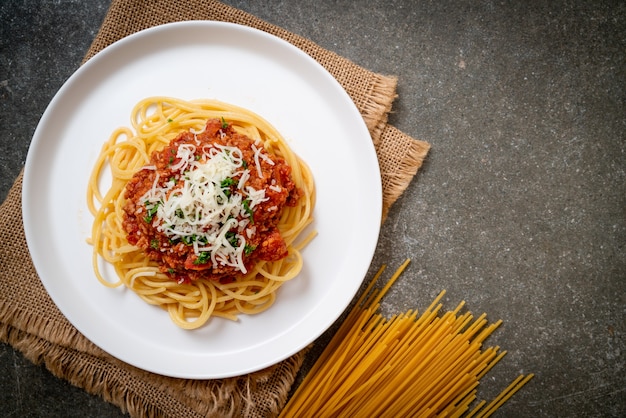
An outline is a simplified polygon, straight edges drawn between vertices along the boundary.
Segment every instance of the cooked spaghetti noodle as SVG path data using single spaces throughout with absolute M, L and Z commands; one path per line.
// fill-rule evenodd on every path
M 520 376 L 489 404 L 483 401 L 471 408 L 476 399 L 479 380 L 506 354 L 497 347 L 482 348 L 483 341 L 500 325 L 501 321 L 488 325 L 485 314 L 474 320 L 469 312 L 460 314 L 463 302 L 454 310 L 439 316 L 443 291 L 421 315 L 411 310 L 388 320 L 378 313 L 380 300 L 408 264 L 408 259 L 396 272 L 381 291 L 371 290 L 382 273 L 381 269 L 340 327 L 281 413 L 280 417 L 351 417 L 355 416 L 374 417 L 430 417 L 489 416 L 534 376 Z
M 282 136 L 266 121 L 249 110 L 214 100 L 185 101 L 166 97 L 152 97 L 140 101 L 131 112 L 131 127 L 117 128 L 103 146 L 94 166 L 87 188 L 87 204 L 94 218 L 90 241 L 93 246 L 93 269 L 99 281 L 107 287 L 127 286 L 147 302 L 167 310 L 173 322 L 182 328 L 191 329 L 200 327 L 213 316 L 236 320 L 238 313 L 255 314 L 267 309 L 274 303 L 276 290 L 285 282 L 294 278 L 300 271 L 303 263 L 300 251 L 315 234 L 300 234 L 312 221 L 315 193 L 313 178 L 306 164 L 293 153 Z M 290 177 L 300 193 L 299 199 L 281 208 L 276 227 L 286 247 L 285 255 L 277 260 L 256 260 L 252 267 L 241 262 L 245 234 L 229 237 L 227 248 L 239 247 L 239 274 L 231 274 L 227 281 L 214 278 L 197 278 L 197 260 L 207 253 L 198 253 L 198 244 L 194 243 L 196 253 L 190 274 L 193 280 L 181 276 L 177 279 L 180 269 L 166 268 L 152 257 L 148 257 L 146 249 L 129 243 L 127 187 L 139 171 L 154 169 L 148 165 L 152 156 L 157 155 L 184 132 L 199 136 L 213 118 L 224 121 L 233 135 L 243 135 L 251 140 L 257 167 L 261 176 L 259 156 L 270 162 L 268 155 L 287 164 L 290 168 Z M 117 280 L 111 280 L 101 271 L 101 260 L 110 263 L 115 269 Z M 101 179 L 107 170 L 112 176 L 111 184 L 101 188 Z M 170 240 L 191 239 L 182 232 L 170 232 Z M 217 145 L 225 157 L 234 148 Z M 149 224 L 157 208 L 155 204 L 149 207 Z M 220 191 L 222 197 L 232 195 L 229 188 Z M 250 199 L 242 202 L 246 211 L 250 211 Z M 229 214 L 228 225 L 234 224 L 233 216 Z M 173 188 L 167 192 L 170 196 L 176 193 Z M 235 181 L 228 178 L 227 188 Z M 223 255 L 220 262 L 229 261 Z M 248 188 L 250 193 L 259 191 Z M 251 214 L 250 223 L 255 223 Z M 215 254 L 211 253 L 215 264 Z

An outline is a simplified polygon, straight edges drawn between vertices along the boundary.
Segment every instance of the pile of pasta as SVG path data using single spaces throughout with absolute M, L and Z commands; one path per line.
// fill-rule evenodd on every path
M 281 413 L 281 417 L 315 416 L 320 417 L 422 417 L 441 416 L 452 417 L 467 416 L 488 417 L 532 378 L 533 374 L 521 375 L 516 379 L 489 404 L 485 401 L 477 402 L 477 389 L 480 379 L 507 353 L 496 347 L 482 348 L 484 340 L 500 325 L 501 321 L 488 325 L 485 313 L 476 319 L 468 312 L 461 314 L 463 302 L 454 310 L 441 315 L 443 291 L 421 315 L 411 310 L 386 320 L 379 312 L 380 301 L 408 264 L 408 259 L 380 291 L 372 289 L 383 272 L 381 268 L 322 354 Z
M 239 314 L 257 314 L 269 308 L 275 302 L 276 292 L 281 285 L 297 276 L 302 268 L 303 262 L 300 252 L 314 236 L 315 232 L 301 234 L 313 220 L 313 210 L 315 202 L 315 184 L 308 166 L 292 151 L 283 137 L 269 122 L 251 111 L 231 104 L 209 99 L 188 101 L 169 97 L 149 97 L 138 102 L 131 112 L 131 127 L 121 127 L 115 130 L 103 146 L 95 162 L 87 188 L 87 205 L 94 218 L 89 244 L 93 245 L 92 263 L 95 276 L 106 287 L 126 286 L 146 302 L 165 309 L 174 323 L 185 330 L 202 327 L 212 316 L 236 320 Z M 262 144 L 265 150 L 284 159 L 292 168 L 291 174 L 295 184 L 303 191 L 303 196 L 295 207 L 285 207 L 278 228 L 287 245 L 289 254 L 286 258 L 272 262 L 260 261 L 246 274 L 226 284 L 216 280 L 197 280 L 190 283 L 178 283 L 162 272 L 156 262 L 149 259 L 142 250 L 128 243 L 123 225 L 124 188 L 135 173 L 148 163 L 153 152 L 161 149 L 184 131 L 201 132 L 208 120 L 213 118 L 225 120 L 238 132 Z M 101 268 L 101 260 L 113 265 L 116 275 L 112 278 L 105 275 Z M 107 171 L 112 175 L 111 183 L 101 185 L 99 180 Z

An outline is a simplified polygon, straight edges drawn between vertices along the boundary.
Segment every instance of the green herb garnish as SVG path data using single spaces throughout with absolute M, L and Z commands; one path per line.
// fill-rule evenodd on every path
M 232 247 L 237 247 L 239 242 L 239 238 L 238 238 L 236 233 L 231 231 L 228 231 L 225 236 L 227 240 Z
M 193 235 L 189 236 L 182 236 L 181 239 L 186 245 L 192 245 L 193 242 L 196 241 L 197 237 L 194 233 Z
M 253 214 L 253 212 L 251 208 L 250 207 L 250 203 L 251 203 L 250 199 L 244 199 L 242 203 L 244 210 L 248 215 L 250 219 L 251 223 L 254 223 Z
M 236 184 L 236 182 L 233 178 L 227 177 L 222 180 L 220 184 L 221 188 L 226 188 Z
M 228 177 L 226 178 L 225 178 L 221 181 L 220 186 L 221 187 L 223 192 L 227 197 L 231 197 L 231 192 L 230 187 L 238 183 L 237 182 L 237 181 L 232 178 Z M 222 202 L 217 202 L 220 203 Z
M 208 252 L 201 252 L 197 258 L 194 262 L 195 265 L 204 264 L 206 264 L 210 259 L 210 253 Z
M 151 223 L 155 214 L 157 213 L 159 205 L 162 203 L 158 202 L 154 204 L 149 208 L 146 206 L 147 211 L 147 215 L 143 218 L 146 223 Z
M 248 244 L 246 244 L 244 248 L 244 253 L 246 256 L 251 254 L 256 248 L 256 246 Z

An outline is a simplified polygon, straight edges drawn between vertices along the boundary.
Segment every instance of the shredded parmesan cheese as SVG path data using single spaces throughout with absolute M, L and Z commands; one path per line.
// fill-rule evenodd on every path
M 255 233 L 255 227 L 250 227 L 251 219 L 250 209 L 269 199 L 265 194 L 265 190 L 257 190 L 246 184 L 250 178 L 250 171 L 245 168 L 242 152 L 238 148 L 220 145 L 204 146 L 199 150 L 192 144 L 182 144 L 177 148 L 176 163 L 170 167 L 176 174 L 161 186 L 158 172 L 151 188 L 141 198 L 154 226 L 172 240 L 181 240 L 192 245 L 196 256 L 210 260 L 214 268 L 221 266 L 231 266 L 245 274 L 247 272 L 242 258 L 246 249 L 246 239 L 250 239 Z M 263 148 L 253 147 L 255 164 L 259 177 L 263 176 L 259 158 L 273 166 L 273 161 L 263 152 Z M 231 192 L 230 186 L 235 186 L 237 192 Z M 273 190 L 281 189 L 275 185 Z M 153 169 L 150 165 L 144 169 Z M 197 157 L 198 150 L 201 155 Z
M 262 170 L 259 158 L 263 159 L 266 162 L 270 165 L 274 166 L 274 163 L 267 154 L 263 153 L 262 152 L 263 148 L 257 148 L 253 143 L 252 148 L 254 152 L 254 159 L 257 172 L 259 178 L 262 178 L 263 176 Z

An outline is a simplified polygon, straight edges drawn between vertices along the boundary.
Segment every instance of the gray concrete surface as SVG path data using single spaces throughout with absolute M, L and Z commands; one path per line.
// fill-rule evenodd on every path
M 386 262 L 393 268 L 409 256 L 414 262 L 383 304 L 386 313 L 425 307 L 440 290 L 447 289 L 446 306 L 452 308 L 463 299 L 473 313 L 486 312 L 492 320 L 501 318 L 505 323 L 488 342 L 509 350 L 509 354 L 481 383 L 481 395 L 490 398 L 519 373 L 535 372 L 536 378 L 497 413 L 501 417 L 626 417 L 625 329 L 626 325 L 626 178 L 626 3 L 618 1 L 580 1 L 568 0 L 519 2 L 499 1 L 275 1 L 225 1 L 301 35 L 373 71 L 399 76 L 399 87 L 391 122 L 406 133 L 432 143 L 432 151 L 421 172 L 392 210 L 382 230 L 372 269 Z M 106 12 L 108 1 L 3 1 L 0 5 L 0 191 L 2 200 L 23 165 L 36 123 L 55 92 L 78 66 Z M 32 365 L 10 347 L 0 345 L 0 416 L 120 416 L 118 409 L 51 376 L 44 368 Z M 305 365 L 309 367 L 329 334 L 322 337 Z

